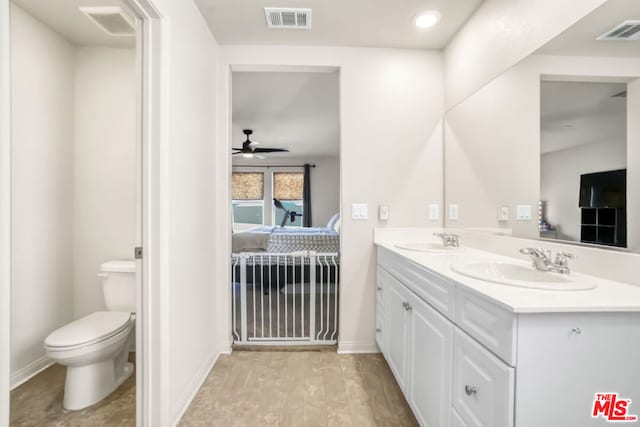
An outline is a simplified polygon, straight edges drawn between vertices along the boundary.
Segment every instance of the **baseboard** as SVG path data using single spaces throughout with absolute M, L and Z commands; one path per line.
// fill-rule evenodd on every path
M 228 343 L 226 343 L 220 347 L 219 351 L 219 355 L 228 355 L 232 354 L 233 350 L 233 346 Z
M 11 374 L 11 390 L 12 390 L 28 381 L 30 379 L 42 371 L 54 364 L 55 363 L 45 355 L 32 362 L 26 366 L 16 371 Z
M 381 353 L 375 341 L 346 341 L 340 340 L 338 344 L 337 354 L 347 354 L 370 353 Z
M 174 406 L 178 410 L 173 411 L 176 415 L 171 417 L 173 426 L 177 426 L 183 416 L 205 381 L 221 354 L 230 354 L 223 351 L 217 351 L 213 357 L 206 361 L 202 367 L 198 371 L 191 382 L 187 386 L 185 390 Z

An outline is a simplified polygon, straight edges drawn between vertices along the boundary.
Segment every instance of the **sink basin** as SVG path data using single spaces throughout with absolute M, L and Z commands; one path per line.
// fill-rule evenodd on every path
M 597 287 L 596 282 L 591 278 L 580 275 L 564 275 L 556 273 L 537 270 L 531 266 L 502 262 L 473 262 L 469 263 L 452 265 L 451 269 L 455 272 L 465 276 L 489 282 L 511 286 L 521 287 L 545 290 L 568 291 L 590 290 Z
M 406 243 L 398 243 L 394 246 L 401 249 L 420 252 L 435 253 L 449 253 L 453 252 L 458 248 L 445 246 L 441 243 L 427 242 L 410 242 Z

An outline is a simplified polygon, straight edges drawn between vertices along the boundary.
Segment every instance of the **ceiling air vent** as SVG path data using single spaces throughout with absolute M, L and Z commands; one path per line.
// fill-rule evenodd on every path
M 311 29 L 311 9 L 295 8 L 264 8 L 268 27 L 268 28 L 279 29 Z
M 80 7 L 79 10 L 83 13 L 102 30 L 110 36 L 134 36 L 135 34 L 133 19 L 126 14 L 121 8 L 116 6 L 117 7 Z
M 604 34 L 597 38 L 597 40 L 602 40 L 629 41 L 640 40 L 640 20 L 628 20 L 618 25 Z

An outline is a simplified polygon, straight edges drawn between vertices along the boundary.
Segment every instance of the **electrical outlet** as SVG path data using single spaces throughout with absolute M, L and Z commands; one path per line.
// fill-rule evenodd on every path
M 389 220 L 390 214 L 390 209 L 388 205 L 380 205 L 379 207 L 379 211 L 378 215 L 380 221 L 385 221 Z
M 448 208 L 448 219 L 454 221 L 458 220 L 459 216 L 459 206 L 456 204 L 450 204 Z
M 352 203 L 352 219 L 355 220 L 364 220 L 368 219 L 368 205 L 366 204 L 358 204 L 354 203 L 353 205 Z
M 435 221 L 440 219 L 440 209 L 439 204 L 435 203 L 429 205 L 429 220 Z
M 533 219 L 532 218 L 532 209 L 531 205 L 517 205 L 516 210 L 516 219 L 521 221 L 525 221 Z

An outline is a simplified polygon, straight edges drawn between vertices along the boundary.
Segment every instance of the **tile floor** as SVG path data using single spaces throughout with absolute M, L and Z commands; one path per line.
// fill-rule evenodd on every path
M 221 356 L 180 423 L 181 427 L 202 426 L 220 427 L 287 426 L 418 426 L 409 408 L 383 357 L 379 354 L 339 355 L 330 351 L 281 351 L 263 352 L 236 351 L 230 356 Z
M 50 426 L 63 427 L 112 426 L 124 427 L 135 426 L 135 373 L 113 393 L 102 401 L 90 407 L 80 411 L 66 411 L 62 406 L 65 377 L 66 371 L 64 366 L 58 365 L 53 365 L 31 379 L 11 392 L 11 405 L 10 426 L 15 427 L 46 427 Z M 135 363 L 135 356 L 132 352 L 130 356 L 130 362 Z

